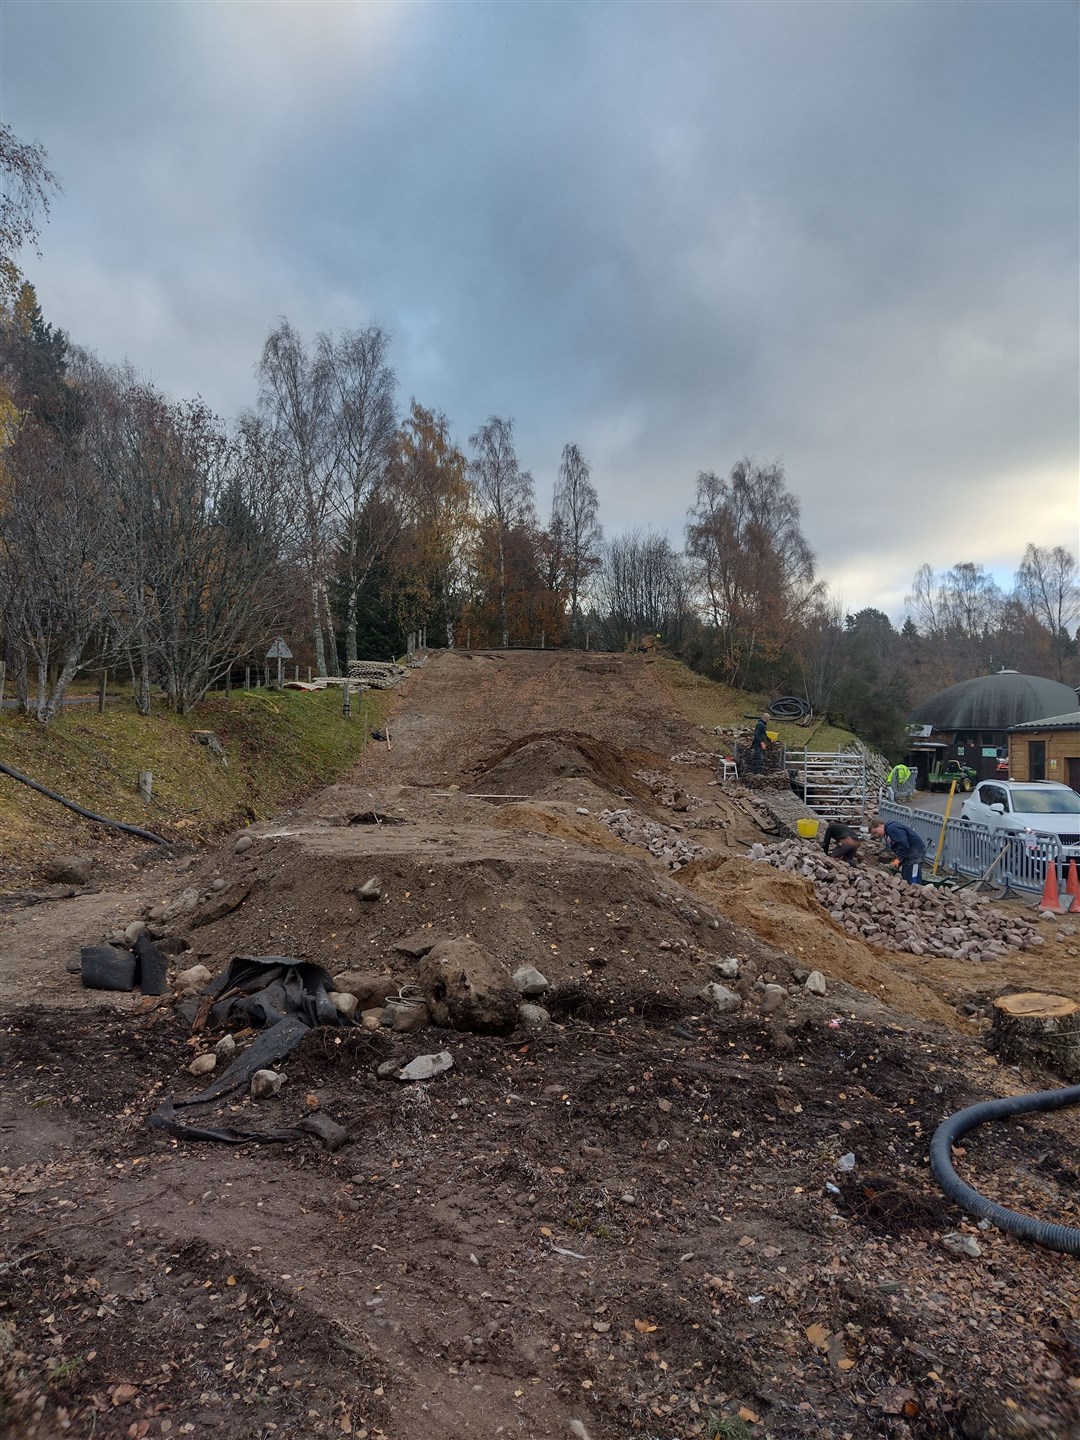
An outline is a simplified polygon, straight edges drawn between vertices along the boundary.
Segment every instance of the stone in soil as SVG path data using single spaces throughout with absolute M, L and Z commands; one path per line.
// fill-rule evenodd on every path
M 435 1024 L 447 1028 L 485 1033 L 507 1033 L 515 1027 L 520 998 L 505 967 L 472 940 L 443 940 L 421 961 L 420 984 L 426 996 L 431 1017 Z

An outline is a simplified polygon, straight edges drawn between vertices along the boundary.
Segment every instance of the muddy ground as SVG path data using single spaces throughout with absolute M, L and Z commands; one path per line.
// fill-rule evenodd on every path
M 417 1436 L 766 1437 L 1071 1437 L 1080 1435 L 1080 1282 L 1075 1261 L 972 1225 L 939 1192 L 927 1169 L 928 1138 L 943 1116 L 973 1100 L 1054 1083 L 998 1065 L 963 1010 L 1013 987 L 1080 995 L 1080 963 L 1069 924 L 1042 922 L 1050 943 L 979 966 L 880 951 L 840 933 L 800 880 L 742 858 L 761 833 L 751 808 L 701 766 L 671 764 L 670 755 L 706 747 L 640 657 L 444 654 L 407 681 L 385 745 L 369 747 L 364 768 L 295 812 L 251 829 L 252 848 L 150 856 L 122 841 L 95 846 L 95 887 L 63 900 L 7 904 L 0 913 L 4 993 L 0 1355 L 5 1433 L 30 1436 Z M 415 979 L 410 936 L 472 936 L 510 967 L 534 963 L 552 981 L 550 1029 L 507 1036 L 315 1030 L 283 1064 L 289 1080 L 277 1099 L 222 1106 L 225 1122 L 271 1129 L 318 1110 L 347 1128 L 350 1143 L 331 1154 L 315 1140 L 234 1147 L 176 1140 L 146 1125 L 158 1100 L 201 1088 L 185 1067 L 204 1044 L 171 1008 L 85 990 L 65 966 L 78 947 L 179 898 L 183 966 L 200 960 L 217 974 L 235 954 L 280 954 Z M 1080 1116 L 1067 1111 L 973 1134 L 956 1162 L 967 1180 L 1003 1204 L 1077 1225 Z M 595 817 L 617 805 L 678 826 L 713 854 L 678 874 L 616 839 Z M 447 1075 L 413 1086 L 375 1078 L 380 1062 L 442 1049 L 455 1061 Z M 743 1009 L 719 1016 L 699 997 L 717 959 L 740 959 Z M 662 770 L 699 804 L 678 812 L 659 804 L 642 776 Z M 755 979 L 792 987 L 780 1013 L 762 1014 Z M 799 980 L 812 967 L 829 977 L 826 997 L 808 997 Z M 358 901 L 354 886 L 377 875 L 379 903 Z M 942 1236 L 969 1235 L 978 1254 L 954 1253 Z

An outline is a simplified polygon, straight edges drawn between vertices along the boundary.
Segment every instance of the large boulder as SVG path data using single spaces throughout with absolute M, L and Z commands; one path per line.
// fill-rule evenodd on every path
M 92 861 L 86 857 L 76 856 L 59 856 L 51 859 L 45 865 L 44 873 L 46 881 L 53 883 L 60 883 L 72 885 L 85 885 L 89 883 L 93 869 Z
M 506 968 L 494 957 L 471 940 L 449 939 L 438 943 L 421 962 L 420 985 L 427 998 L 432 1021 L 441 1027 L 485 1033 L 507 1034 L 517 1025 L 520 997 Z

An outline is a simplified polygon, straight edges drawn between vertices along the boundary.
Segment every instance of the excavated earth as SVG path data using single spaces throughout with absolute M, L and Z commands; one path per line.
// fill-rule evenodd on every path
M 1039 922 L 1045 945 L 977 962 L 885 951 L 841 930 L 802 878 L 745 858 L 751 843 L 768 839 L 736 784 L 718 786 L 709 767 L 669 759 L 706 748 L 642 657 L 523 653 L 436 656 L 405 682 L 386 744 L 372 742 L 356 772 L 294 811 L 205 852 L 149 857 L 124 841 L 94 841 L 95 885 L 70 897 L 0 911 L 4 988 L 0 1296 L 0 1418 L 11 1436 L 416 1437 L 822 1437 L 996 1440 L 1080 1436 L 1080 1280 L 1074 1260 L 974 1225 L 940 1193 L 928 1171 L 928 1138 L 943 1117 L 971 1101 L 1056 1083 L 1000 1065 L 984 1046 L 982 1009 L 1004 990 L 1041 988 L 1080 998 L 1077 936 L 1070 922 Z M 281 1066 L 288 1080 L 278 1097 L 222 1105 L 217 1123 L 272 1131 L 317 1112 L 346 1128 L 348 1143 L 331 1152 L 314 1139 L 233 1146 L 175 1138 L 146 1124 L 163 1096 L 190 1097 L 204 1085 L 186 1066 L 221 1035 L 194 1035 L 171 1004 L 84 990 L 67 965 L 79 948 L 162 909 L 180 968 L 201 962 L 216 976 L 235 955 L 283 954 L 339 970 L 379 971 L 395 989 L 417 980 L 418 952 L 441 936 L 474 939 L 508 968 L 534 964 L 551 981 L 549 1028 L 497 1036 L 442 1030 L 314 1029 Z M 1014 1209 L 1077 1225 L 1080 1118 L 1074 1109 L 974 1133 L 955 1159 L 968 1182 Z M 673 828 L 711 852 L 679 872 L 618 839 L 597 815 L 620 807 Z M 444 1049 L 454 1067 L 427 1083 L 377 1079 L 378 1065 Z M 741 1008 L 721 1014 L 701 990 L 735 959 Z M 785 998 L 766 1014 L 761 983 L 783 986 Z M 813 997 L 801 982 L 816 968 L 828 993 Z M 377 878 L 376 903 L 355 891 Z

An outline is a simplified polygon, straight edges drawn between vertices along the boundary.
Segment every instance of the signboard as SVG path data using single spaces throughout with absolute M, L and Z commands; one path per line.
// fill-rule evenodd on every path
M 998 754 L 997 747 L 987 747 L 983 746 L 981 751 L 983 758 L 997 758 Z
M 293 654 L 287 645 L 283 637 L 278 636 L 274 641 L 267 653 L 266 659 L 288 660 L 293 658 Z

